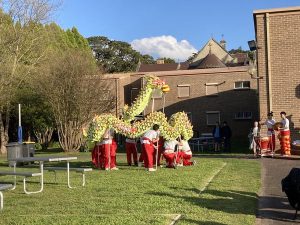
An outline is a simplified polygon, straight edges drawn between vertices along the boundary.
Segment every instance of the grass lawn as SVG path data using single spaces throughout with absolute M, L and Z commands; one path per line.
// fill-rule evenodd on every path
M 0 224 L 82 224 L 131 225 L 168 224 L 179 214 L 184 215 L 176 224 L 182 225 L 189 224 L 209 224 L 213 225 L 230 224 L 240 225 L 254 224 L 257 205 L 257 195 L 260 185 L 260 166 L 259 161 L 233 158 L 208 158 L 194 157 L 197 161 L 197 166 L 174 169 L 160 168 L 158 172 L 150 173 L 145 171 L 141 168 L 125 166 L 125 154 L 119 154 L 117 158 L 120 170 L 108 172 L 96 170 L 86 175 L 87 187 L 81 187 L 81 175 L 71 171 L 71 184 L 78 187 L 74 189 L 68 189 L 66 185 L 66 172 L 58 172 L 58 183 L 54 184 L 54 173 L 45 172 L 45 184 L 43 193 L 28 195 L 24 194 L 20 176 L 16 191 L 4 191 L 4 209 L 1 213 Z M 71 166 L 90 166 L 90 153 L 77 153 L 78 160 L 71 163 Z M 0 170 L 8 170 L 6 159 L 3 155 L 0 159 Z M 29 184 L 30 191 L 38 188 L 37 179 L 33 177 L 33 182 Z M 7 182 L 12 181 L 12 177 L 2 175 L 0 182 Z M 208 182 L 223 166 L 223 168 L 212 180 L 205 190 L 200 194 L 200 190 L 206 186 Z M 41 153 L 42 156 L 50 153 Z M 29 168 L 23 170 L 34 170 Z

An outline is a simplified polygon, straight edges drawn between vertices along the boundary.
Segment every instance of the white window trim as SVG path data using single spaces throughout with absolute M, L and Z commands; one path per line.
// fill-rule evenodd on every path
M 178 98 L 190 98 L 191 94 L 191 90 L 190 89 L 191 85 L 189 84 L 178 84 L 177 86 L 177 90 Z M 178 89 L 180 87 L 189 87 L 189 95 L 187 96 L 179 96 Z
M 237 90 L 246 89 L 250 89 L 251 86 L 251 82 L 246 80 L 241 80 L 243 81 L 235 81 L 234 84 L 234 89 Z M 238 82 L 249 82 L 250 86 L 250 87 L 236 87 L 236 83 Z
M 207 83 L 205 84 L 206 88 L 206 96 L 218 96 L 219 92 L 219 87 L 218 89 L 219 83 Z M 208 94 L 207 91 L 208 86 L 216 86 L 217 89 L 217 93 L 212 94 Z
M 208 124 L 208 114 L 217 114 L 218 112 L 219 116 L 219 119 L 218 117 L 219 124 L 221 120 L 220 119 L 220 111 L 206 111 L 206 125 L 209 126 L 215 125 L 216 120 L 213 124 Z

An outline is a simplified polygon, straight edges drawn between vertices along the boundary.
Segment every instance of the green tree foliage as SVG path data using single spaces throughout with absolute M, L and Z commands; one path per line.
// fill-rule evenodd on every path
M 156 60 L 164 60 L 164 64 L 176 63 L 175 62 L 175 60 L 171 58 L 163 57 L 164 58 L 159 58 Z
M 104 72 L 111 73 L 126 72 L 135 71 L 139 62 L 143 63 L 147 63 L 147 64 L 155 62 L 152 56 L 147 55 L 143 55 L 133 49 L 132 49 L 131 45 L 125 42 L 119 41 L 111 40 L 106 37 L 102 36 L 96 36 L 94 37 L 89 37 L 88 40 L 90 46 L 93 50 L 98 65 L 103 68 Z

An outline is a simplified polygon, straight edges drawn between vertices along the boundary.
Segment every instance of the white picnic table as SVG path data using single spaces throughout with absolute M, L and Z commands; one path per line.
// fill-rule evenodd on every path
M 30 192 L 26 190 L 26 178 L 24 178 L 24 192 L 27 194 L 38 193 L 43 191 L 44 181 L 44 162 L 57 162 L 66 161 L 67 167 L 66 166 L 67 174 L 67 182 L 68 188 L 72 188 L 70 184 L 70 171 L 69 162 L 73 160 L 77 160 L 77 157 L 69 156 L 49 156 L 47 157 L 26 157 L 14 159 L 10 159 L 11 163 L 12 161 L 14 166 L 14 171 L 16 174 L 16 169 L 18 161 L 19 162 L 39 162 L 39 166 L 40 170 L 39 173 L 35 173 L 32 175 L 30 176 L 40 176 L 40 183 L 41 187 L 40 190 L 34 192 Z M 16 177 L 15 175 L 14 187 L 15 189 L 16 181 Z
M 201 136 L 203 137 L 192 138 L 188 141 L 191 143 L 189 144 L 193 146 L 193 151 L 194 149 L 195 144 L 197 146 L 197 150 L 199 153 L 199 147 L 201 147 L 202 152 L 203 150 L 203 146 L 204 146 L 203 142 L 208 142 L 213 140 L 214 138 L 211 136 Z

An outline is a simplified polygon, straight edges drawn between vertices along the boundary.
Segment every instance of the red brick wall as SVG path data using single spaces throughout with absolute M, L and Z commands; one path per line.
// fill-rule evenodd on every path
M 248 72 L 248 67 L 238 67 L 236 68 L 208 69 L 207 70 L 179 71 L 160 72 L 152 73 L 151 74 L 158 76 L 170 86 L 171 90 L 166 96 L 165 112 L 168 116 L 179 111 L 191 112 L 194 129 L 200 133 L 211 132 L 213 127 L 206 125 L 206 111 L 220 111 L 221 121 L 227 121 L 230 127 L 232 128 L 234 136 L 242 136 L 247 140 L 247 135 L 254 119 L 258 118 L 258 102 L 256 88 L 257 90 L 257 81 L 251 78 Z M 206 83 L 223 83 L 225 80 L 225 83 L 218 86 L 218 96 L 206 96 Z M 190 85 L 190 96 L 186 98 L 179 98 L 178 95 L 177 85 L 181 85 L 186 84 Z M 238 120 L 234 119 L 235 113 L 240 112 L 247 112 L 245 111 L 253 112 L 253 120 Z M 237 81 L 250 81 L 250 90 L 234 90 L 234 83 Z M 163 103 L 163 99 L 155 99 L 155 110 L 162 110 Z M 142 75 L 132 75 L 132 80 L 137 87 L 140 82 L 136 82 L 141 79 Z M 151 113 L 152 103 L 151 101 L 145 111 L 146 114 Z
M 269 12 L 269 32 L 270 54 L 271 85 L 272 89 L 272 99 L 273 105 L 272 110 L 274 113 L 276 120 L 280 120 L 279 112 L 285 111 L 291 122 L 292 139 L 300 139 L 299 131 L 300 123 L 300 116 L 299 112 L 300 106 L 300 11 L 286 10 L 288 11 L 274 12 Z M 259 80 L 259 96 L 260 116 L 264 118 L 268 108 L 267 106 L 268 100 L 268 78 L 269 76 L 267 68 L 267 34 L 265 13 L 258 13 L 254 15 L 256 26 L 256 37 L 259 48 L 257 51 L 258 55 L 258 71 L 259 75 L 265 77 L 261 80 Z

